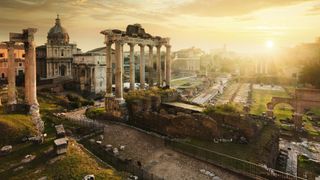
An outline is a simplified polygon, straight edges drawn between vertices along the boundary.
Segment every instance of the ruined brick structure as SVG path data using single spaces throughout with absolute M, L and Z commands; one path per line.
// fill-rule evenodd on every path
M 292 106 L 295 112 L 293 118 L 296 128 L 301 128 L 302 124 L 302 117 L 306 110 L 310 110 L 312 108 L 316 107 L 320 107 L 320 90 L 316 89 L 297 89 L 296 88 L 294 96 L 289 98 L 277 97 L 273 97 L 271 101 L 267 105 L 267 114 L 269 117 L 273 117 L 273 110 L 276 105 L 282 103 L 288 104 Z

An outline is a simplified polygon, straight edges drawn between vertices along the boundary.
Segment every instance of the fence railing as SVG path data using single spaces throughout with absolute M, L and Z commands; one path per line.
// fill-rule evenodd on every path
M 217 152 L 204 148 L 196 146 L 177 140 L 165 139 L 166 145 L 177 151 L 193 157 L 213 164 L 232 171 L 242 175 L 250 177 L 254 179 L 268 179 L 291 180 L 304 180 L 304 178 L 299 177 L 286 173 L 270 168 L 269 168 L 264 165 L 257 164 L 247 161 L 230 156 L 222 153 Z
M 77 119 L 75 118 L 71 118 L 64 116 L 64 118 L 68 119 L 70 121 L 75 124 L 92 129 L 99 130 L 103 130 L 105 125 L 105 124 L 102 123 L 96 120 L 93 120 L 85 117 Z

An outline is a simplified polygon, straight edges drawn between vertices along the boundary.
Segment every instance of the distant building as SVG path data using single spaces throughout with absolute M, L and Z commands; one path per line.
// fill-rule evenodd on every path
M 80 51 L 75 44 L 69 43 L 69 36 L 65 28 L 62 28 L 59 15 L 56 20 L 55 24 L 49 31 L 47 37 L 47 44 L 37 47 L 36 51 L 37 53 L 37 76 L 41 79 L 72 79 L 72 75 L 71 71 L 73 58 L 73 54 L 75 54 Z
M 24 45 L 22 44 L 16 44 L 14 50 L 15 63 L 16 71 L 16 76 L 22 76 L 23 78 L 24 72 L 24 68 L 25 56 Z M 7 80 L 8 68 L 8 51 L 6 43 L 0 43 L 0 80 Z
M 178 51 L 172 54 L 174 55 L 172 67 L 173 71 L 181 71 L 196 72 L 200 71 L 200 59 L 203 54 L 204 56 L 204 52 L 201 49 L 192 47 L 192 48 L 187 49 L 183 49 Z

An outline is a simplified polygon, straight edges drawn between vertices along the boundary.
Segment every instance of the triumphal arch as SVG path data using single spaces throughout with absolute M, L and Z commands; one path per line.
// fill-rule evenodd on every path
M 320 90 L 318 89 L 310 89 L 300 88 L 302 89 L 297 89 L 296 88 L 295 93 L 292 97 L 288 98 L 278 97 L 273 97 L 271 101 L 267 105 L 267 114 L 269 117 L 273 117 L 273 110 L 276 105 L 282 103 L 288 104 L 292 106 L 295 112 L 293 118 L 296 128 L 301 128 L 302 124 L 302 118 L 304 113 L 308 110 L 312 108 L 320 108 Z
M 112 114 L 116 116 L 120 116 L 120 109 L 124 102 L 123 95 L 123 47 L 126 43 L 130 48 L 130 89 L 134 91 L 135 85 L 135 67 L 134 50 L 135 46 L 139 46 L 140 50 L 140 62 L 139 66 L 140 72 L 140 89 L 145 89 L 146 87 L 145 76 L 146 66 L 148 70 L 148 82 L 149 86 L 154 86 L 153 77 L 156 77 L 156 82 L 157 86 L 170 88 L 171 74 L 171 47 L 169 38 L 163 38 L 159 36 L 153 36 L 145 32 L 139 23 L 132 25 L 128 25 L 125 32 L 117 29 L 108 29 L 101 32 L 105 37 L 106 51 L 106 75 L 107 79 L 106 84 L 106 112 L 113 112 Z M 112 71 L 111 46 L 114 44 L 115 50 L 115 95 L 112 94 Z M 161 62 L 161 48 L 163 45 L 166 49 L 165 62 Z M 156 47 L 156 69 L 154 69 L 154 61 L 153 48 Z M 148 47 L 149 51 L 147 60 L 145 58 L 145 47 Z M 162 64 L 164 64 L 164 68 L 161 68 Z M 162 69 L 164 69 L 164 73 L 162 73 Z

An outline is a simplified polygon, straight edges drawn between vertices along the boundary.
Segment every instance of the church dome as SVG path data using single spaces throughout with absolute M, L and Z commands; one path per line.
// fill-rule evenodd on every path
M 61 24 L 60 20 L 59 15 L 58 15 L 54 26 L 49 30 L 47 38 L 49 44 L 68 44 L 69 42 L 69 36 L 65 28 L 62 27 Z

